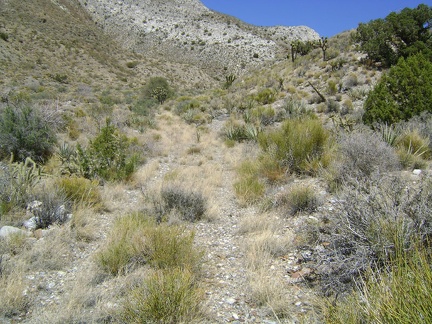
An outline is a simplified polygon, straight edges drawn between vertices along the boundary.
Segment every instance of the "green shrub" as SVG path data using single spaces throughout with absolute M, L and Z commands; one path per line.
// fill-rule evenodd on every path
M 56 137 L 52 125 L 36 110 L 28 106 L 20 107 L 13 107 L 8 106 L 0 113 L 0 158 L 4 158 L 12 156 L 14 161 L 23 161 L 28 157 L 37 162 L 44 162 L 53 152 L 53 148 L 56 141 Z
M 189 221 L 196 221 L 201 219 L 204 215 L 206 211 L 206 200 L 201 193 L 197 192 L 189 191 L 181 188 L 177 186 L 168 186 L 170 187 L 163 188 L 161 192 L 161 196 L 164 203 L 164 208 L 168 211 L 174 210 L 178 212 L 183 219 Z
M 401 58 L 396 65 L 391 68 L 388 74 L 384 75 L 374 89 L 370 92 L 364 105 L 365 112 L 363 116 L 363 121 L 367 124 L 372 124 L 376 122 L 391 124 L 398 122 L 402 120 L 407 120 L 425 111 L 432 112 L 432 79 L 429 77 L 432 73 L 432 62 L 426 59 L 422 54 L 411 56 L 406 59 Z
M 7 42 L 9 37 L 8 34 L 7 34 L 4 32 L 0 32 L 0 39 L 1 39 Z
M 275 110 L 271 107 L 265 107 L 262 106 L 251 109 L 250 113 L 252 117 L 253 118 L 261 125 L 265 126 L 274 123 L 276 118 L 276 114 Z
M 91 179 L 99 177 L 105 180 L 127 180 L 135 170 L 138 158 L 135 154 L 128 157 L 129 142 L 126 136 L 120 134 L 116 127 L 112 125 L 109 119 L 106 119 L 106 126 L 102 128 L 99 134 L 90 142 L 89 146 L 85 149 L 78 145 L 77 148 L 77 162 L 80 168 L 80 173 L 86 178 Z
M 201 314 L 201 307 L 203 299 L 203 293 L 198 285 L 194 274 L 189 271 L 183 271 L 177 268 L 163 271 L 157 271 L 144 281 L 141 286 L 132 291 L 124 306 L 122 314 L 122 318 L 125 322 L 132 323 L 159 323 L 163 324 L 192 322 L 197 320 Z
M 320 121 L 316 119 L 306 118 L 300 119 L 287 120 L 283 123 L 280 129 L 266 132 L 259 135 L 258 140 L 264 154 L 268 154 L 273 158 L 286 170 L 291 173 L 303 173 L 308 171 L 310 164 L 320 160 L 323 156 L 326 148 L 328 144 L 329 134 L 324 128 Z
M 424 4 L 420 4 L 417 8 L 406 8 L 398 12 L 392 12 L 384 19 L 379 19 L 373 20 L 368 23 L 360 23 L 354 36 L 354 40 L 360 44 L 360 49 L 366 53 L 369 59 L 375 62 L 381 62 L 384 66 L 388 67 L 396 63 L 400 57 L 408 57 L 421 52 L 430 57 L 431 55 L 430 27 L 428 23 L 432 17 L 432 8 Z
M 129 62 L 128 63 L 127 61 L 126 66 L 131 69 L 134 68 L 139 65 L 139 62 L 137 61 L 131 61 Z
M 165 78 L 161 77 L 154 77 L 150 78 L 143 91 L 144 98 L 148 98 L 147 99 L 151 98 L 156 100 L 161 104 L 173 95 L 173 92 L 168 82 Z
M 267 88 L 262 90 L 255 95 L 254 99 L 261 104 L 266 105 L 266 104 L 270 104 L 276 101 L 276 93 L 274 90 Z

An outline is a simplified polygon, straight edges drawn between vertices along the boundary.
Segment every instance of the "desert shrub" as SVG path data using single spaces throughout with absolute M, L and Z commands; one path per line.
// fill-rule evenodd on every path
M 340 105 L 336 100 L 330 99 L 327 102 L 327 112 L 333 113 L 341 111 L 340 110 Z
M 363 178 L 368 177 L 373 173 L 379 173 L 397 170 L 399 166 L 398 158 L 394 149 L 383 140 L 381 135 L 368 129 L 358 129 L 351 132 L 344 132 L 340 134 L 338 141 L 338 149 L 341 157 L 335 161 L 336 173 L 339 180 L 343 180 L 346 177 L 358 177 Z
M 34 198 L 35 201 L 40 202 L 40 205 L 33 209 L 33 213 L 35 217 L 36 224 L 36 228 L 47 228 L 53 224 L 62 224 L 69 220 L 71 211 L 71 207 L 70 202 L 66 196 L 63 191 L 58 188 L 52 188 L 52 189 L 37 193 Z
M 125 303 L 122 314 L 122 318 L 125 322 L 136 323 L 179 323 L 192 322 L 198 318 L 201 314 L 201 306 L 203 299 L 203 292 L 199 287 L 196 279 L 193 273 L 189 271 L 183 271 L 177 268 L 168 270 L 155 272 L 146 279 L 142 285 L 132 291 Z
M 254 203 L 258 201 L 263 197 L 265 190 L 265 185 L 259 177 L 259 165 L 253 161 L 248 160 L 243 162 L 239 167 L 237 171 L 238 178 L 234 184 L 234 189 L 237 197 L 241 203 L 246 204 L 250 204 Z
M 289 97 L 289 98 L 285 100 L 284 105 L 283 107 L 288 116 L 294 118 L 294 117 L 298 117 L 306 113 L 307 113 L 307 109 L 306 105 L 303 101 L 297 100 L 291 97 Z
M 327 82 L 328 88 L 327 90 L 329 95 L 335 95 L 338 91 L 337 84 L 338 83 L 333 80 L 330 80 Z
M 430 253 L 421 245 L 410 251 L 406 251 L 401 247 L 397 250 L 397 254 L 392 258 L 390 267 L 380 272 L 368 271 L 366 277 L 347 298 L 343 299 L 336 303 L 328 303 L 324 310 L 324 316 L 327 323 L 428 323 L 432 321 L 432 303 L 430 297 L 432 290 L 432 271 L 430 265 L 432 261 Z
M 357 75 L 354 73 L 350 73 L 346 78 L 343 83 L 344 88 L 349 89 L 358 85 L 359 82 L 358 79 Z
M 407 130 L 400 135 L 399 136 L 395 144 L 401 163 L 403 167 L 422 168 L 426 166 L 426 160 L 430 158 L 430 154 L 431 152 L 429 146 L 430 143 L 428 138 L 421 136 L 418 130 L 414 129 L 415 130 Z
M 57 180 L 57 184 L 65 194 L 67 198 L 75 204 L 82 204 L 87 206 L 92 207 L 96 206 L 102 203 L 102 199 L 100 193 L 97 181 L 87 179 L 78 177 L 68 177 L 66 178 L 61 178 Z
M 362 179 L 354 178 L 347 182 L 343 191 L 339 196 L 334 208 L 327 216 L 330 223 L 327 229 L 328 233 L 322 236 L 323 240 L 330 242 L 330 247 L 318 253 L 321 282 L 324 293 L 343 292 L 350 290 L 357 279 L 365 274 L 368 269 L 373 269 L 377 271 L 386 267 L 397 252 L 397 246 L 408 250 L 413 248 L 418 240 L 423 244 L 428 244 L 432 230 L 432 221 L 429 209 L 432 205 L 431 178 L 427 177 L 423 179 L 417 188 L 407 189 L 407 183 L 400 178 L 393 176 L 375 176 L 369 179 Z
M 206 211 L 206 200 L 201 193 L 187 190 L 176 186 L 169 186 L 162 189 L 161 194 L 162 199 L 164 203 L 165 209 L 168 211 L 174 210 L 178 212 L 182 219 L 189 221 L 196 221 L 201 219 L 204 215 Z
M 302 119 L 286 120 L 279 129 L 259 134 L 258 140 L 264 154 L 268 154 L 278 162 L 286 170 L 291 173 L 303 173 L 308 172 L 310 165 L 316 161 L 320 161 L 328 144 L 329 134 L 324 128 L 320 121 L 316 119 L 306 118 Z
M 276 99 L 276 93 L 274 90 L 267 88 L 266 88 L 257 93 L 254 98 L 259 103 L 264 105 L 273 103 Z
M 42 114 L 35 109 L 28 106 L 22 106 L 12 107 L 8 106 L 0 113 L 0 158 L 10 157 L 12 155 L 14 161 L 23 161 L 28 157 L 37 162 L 43 162 L 52 154 L 54 145 L 56 142 L 56 136 L 49 122 L 43 118 Z
M 77 147 L 77 163 L 80 169 L 80 174 L 86 178 L 91 179 L 98 177 L 105 180 L 127 180 L 135 170 L 138 159 L 137 155 L 133 154 L 128 157 L 130 143 L 127 137 L 119 133 L 115 126 L 107 119 L 105 127 L 102 128 L 100 132 L 90 143 L 88 147 L 84 149 L 79 144 Z
M 130 61 L 126 63 L 126 65 L 127 67 L 132 69 L 133 68 L 134 68 L 139 65 L 139 61 Z
M 170 86 L 168 82 L 165 78 L 161 77 L 152 77 L 145 86 L 143 92 L 144 99 L 145 98 L 151 98 L 156 100 L 161 104 L 173 95 L 173 91 Z
M 264 126 L 269 125 L 275 122 L 276 117 L 276 113 L 274 109 L 271 107 L 263 107 L 262 106 L 251 109 L 250 113 L 252 118 L 254 118 L 259 124 Z

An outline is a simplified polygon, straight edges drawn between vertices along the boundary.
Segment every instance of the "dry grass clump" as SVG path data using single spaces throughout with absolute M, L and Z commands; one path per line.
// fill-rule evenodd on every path
M 111 239 L 105 247 L 96 256 L 97 263 L 107 272 L 113 275 L 117 275 L 128 272 L 138 265 L 150 264 L 158 268 L 165 268 L 178 267 L 182 268 L 197 267 L 200 257 L 200 253 L 194 250 L 193 245 L 194 234 L 178 226 L 169 226 L 165 224 L 156 225 L 156 219 L 138 212 L 117 219 L 111 234 Z
M 257 164 L 253 161 L 248 160 L 243 162 L 240 166 L 237 171 L 238 176 L 238 180 L 234 184 L 234 189 L 237 197 L 241 203 L 246 205 L 255 203 L 260 200 L 263 196 L 265 191 L 265 185 L 262 180 L 259 179 L 258 168 Z
M 310 186 L 303 184 L 295 184 L 283 195 L 279 195 L 276 202 L 276 206 L 286 206 L 288 209 L 288 215 L 295 215 L 302 212 L 309 213 L 315 212 L 321 203 L 321 202 L 316 192 L 316 189 Z
M 66 178 L 59 178 L 57 181 L 58 186 L 63 190 L 67 198 L 71 200 L 75 205 L 81 205 L 91 207 L 96 207 L 101 205 L 102 201 L 101 195 L 99 191 L 99 183 L 95 180 L 91 180 L 80 177 L 68 177 Z
M 25 281 L 25 276 L 22 267 L 15 267 L 13 271 L 8 271 L 7 274 L 0 261 L 0 297 L 1 301 L 0 314 L 0 320 L 3 318 L 10 318 L 17 315 L 25 314 L 30 306 L 31 302 L 30 296 L 26 293 L 27 285 Z
M 204 295 L 198 284 L 195 274 L 188 270 L 184 270 L 177 268 L 163 270 L 158 270 L 145 279 L 143 283 L 129 294 L 125 303 L 121 316 L 124 321 L 130 323 L 183 323 L 197 321 L 202 316 L 201 309 L 202 300 Z

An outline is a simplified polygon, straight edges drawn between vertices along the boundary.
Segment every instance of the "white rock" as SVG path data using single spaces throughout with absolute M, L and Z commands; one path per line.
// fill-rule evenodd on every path
M 0 230 L 0 237 L 5 238 L 13 234 L 20 234 L 27 235 L 27 232 L 21 229 L 11 226 L 3 226 Z
M 34 216 L 32 217 L 23 223 L 23 226 L 28 229 L 32 230 L 36 229 L 36 217 Z
M 420 175 L 422 172 L 422 170 L 420 169 L 415 169 L 411 172 L 415 175 Z

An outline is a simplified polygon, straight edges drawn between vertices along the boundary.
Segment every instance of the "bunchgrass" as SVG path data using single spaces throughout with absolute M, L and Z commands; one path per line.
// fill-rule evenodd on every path
M 111 238 L 107 245 L 97 255 L 97 263 L 108 273 L 114 275 L 122 274 L 132 270 L 136 266 L 147 264 L 159 269 L 178 267 L 184 269 L 198 267 L 201 253 L 193 247 L 194 234 L 180 226 L 170 226 L 166 224 L 157 225 L 154 218 L 141 213 L 134 213 L 129 215 L 119 218 L 115 224 L 111 234 Z
M 258 201 L 263 197 L 265 190 L 265 185 L 259 177 L 259 172 L 258 165 L 253 161 L 248 160 L 243 162 L 237 170 L 238 178 L 234 185 L 234 189 L 237 197 L 242 204 L 250 204 L 254 203 Z
M 370 270 L 367 274 L 365 279 L 360 281 L 357 285 L 357 289 L 345 299 L 336 303 L 329 303 L 324 309 L 325 318 L 327 323 L 428 323 L 432 322 L 432 301 L 430 297 L 432 292 L 432 275 L 430 251 L 421 244 L 409 252 L 400 247 L 388 268 L 380 272 Z
M 166 270 L 160 270 L 156 271 L 143 282 L 139 287 L 132 291 L 124 305 L 122 315 L 123 320 L 128 323 L 189 323 L 197 320 L 201 312 L 201 306 L 203 298 L 203 293 L 198 284 L 195 275 L 190 271 L 185 271 L 177 268 Z

